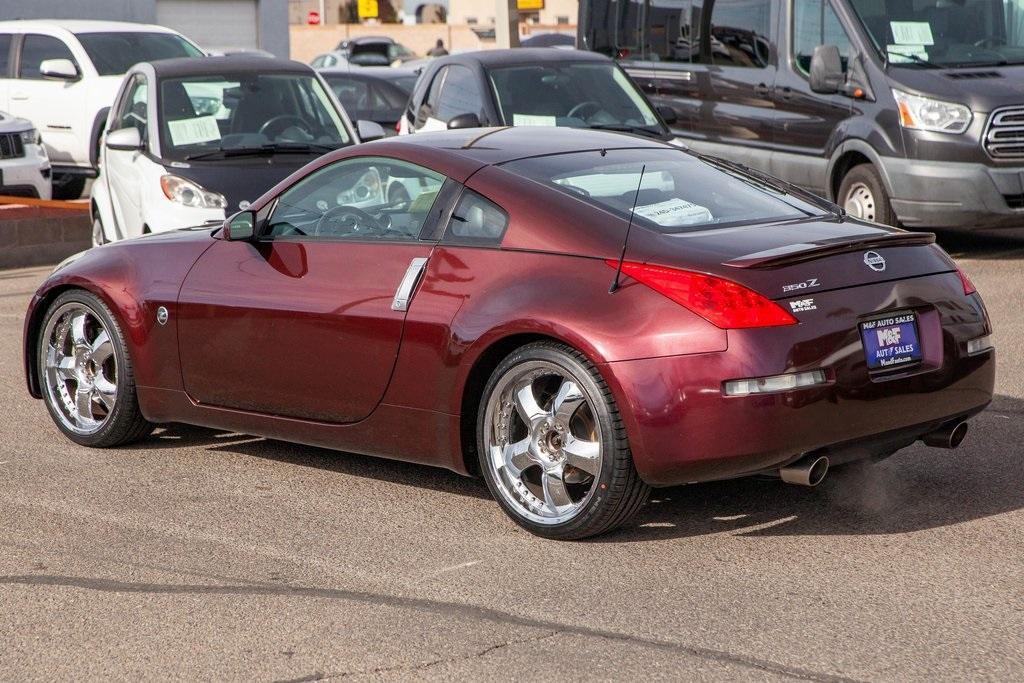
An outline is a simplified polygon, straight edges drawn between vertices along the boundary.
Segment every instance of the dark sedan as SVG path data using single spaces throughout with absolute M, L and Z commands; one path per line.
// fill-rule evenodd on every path
M 929 235 L 847 219 L 835 205 L 744 169 L 655 141 L 595 131 L 506 128 L 426 134 L 343 148 L 319 158 L 224 223 L 135 239 L 91 250 L 60 265 L 34 295 L 26 318 L 24 359 L 30 394 L 43 400 L 59 430 L 78 444 L 109 448 L 142 439 L 159 423 L 180 422 L 439 466 L 483 476 L 501 507 L 522 527 L 551 538 L 582 538 L 627 523 L 655 487 L 762 473 L 804 486 L 818 483 L 831 464 L 886 457 L 918 440 L 949 449 L 962 441 L 968 420 L 992 398 L 995 364 L 989 318 L 973 285 Z

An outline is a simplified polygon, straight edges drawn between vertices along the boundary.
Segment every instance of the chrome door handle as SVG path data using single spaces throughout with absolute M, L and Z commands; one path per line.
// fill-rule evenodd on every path
M 412 259 L 400 283 L 396 292 L 391 306 L 392 310 L 399 311 L 407 311 L 411 297 L 427 262 L 427 258 L 418 257 Z

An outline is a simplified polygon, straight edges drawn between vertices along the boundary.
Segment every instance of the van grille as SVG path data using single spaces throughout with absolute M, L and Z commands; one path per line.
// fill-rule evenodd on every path
M 1018 106 L 995 110 L 990 117 L 983 143 L 988 154 L 995 159 L 1005 159 L 1024 158 L 1024 106 Z
M 20 133 L 8 133 L 6 134 L 0 134 L 0 159 L 16 158 L 25 156 L 24 147 Z

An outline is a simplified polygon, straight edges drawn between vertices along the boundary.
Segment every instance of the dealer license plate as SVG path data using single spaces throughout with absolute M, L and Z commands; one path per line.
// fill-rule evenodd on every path
M 922 358 L 916 315 L 911 312 L 900 312 L 890 316 L 861 323 L 860 329 L 868 367 L 873 370 L 891 369 L 920 362 Z

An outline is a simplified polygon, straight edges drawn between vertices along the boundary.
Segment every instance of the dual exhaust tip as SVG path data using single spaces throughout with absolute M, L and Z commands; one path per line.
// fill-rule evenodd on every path
M 827 456 L 811 454 L 777 470 L 782 481 L 786 483 L 811 487 L 817 486 L 825 477 L 829 469 L 829 460 Z M 968 425 L 966 421 L 953 421 L 921 437 L 921 441 L 929 446 L 938 448 L 955 449 L 963 442 L 968 430 Z

